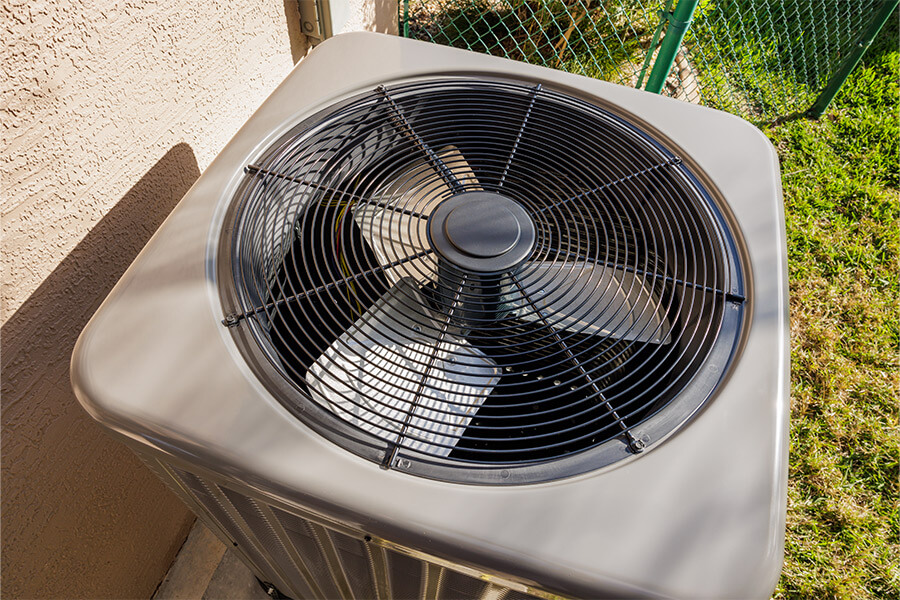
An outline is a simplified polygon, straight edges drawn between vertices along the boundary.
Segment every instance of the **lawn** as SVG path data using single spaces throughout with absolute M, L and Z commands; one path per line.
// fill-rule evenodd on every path
M 900 81 L 897 22 L 894 17 L 852 75 L 827 113 L 818 121 L 797 120 L 765 129 L 781 158 L 787 226 L 791 301 L 792 379 L 791 448 L 785 563 L 776 598 L 900 598 L 900 547 L 898 543 L 898 344 L 900 340 L 898 321 L 898 188 Z

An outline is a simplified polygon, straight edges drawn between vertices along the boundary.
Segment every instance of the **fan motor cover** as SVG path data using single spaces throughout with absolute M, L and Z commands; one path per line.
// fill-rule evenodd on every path
M 780 572 L 786 495 L 788 349 L 784 227 L 777 157 L 763 134 L 737 117 L 570 74 L 388 36 L 349 33 L 325 42 L 297 67 L 212 163 L 124 276 L 82 334 L 73 355 L 72 376 L 78 398 L 89 412 L 143 456 L 212 474 L 274 502 L 322 515 L 379 539 L 563 595 L 767 596 Z

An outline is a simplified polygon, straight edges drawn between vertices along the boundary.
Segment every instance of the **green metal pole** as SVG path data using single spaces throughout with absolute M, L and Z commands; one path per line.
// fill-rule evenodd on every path
M 666 17 L 669 23 L 656 60 L 647 82 L 645 90 L 657 94 L 661 92 L 682 43 L 685 34 L 690 24 L 699 0 L 679 0 L 673 11 Z
M 847 79 L 890 16 L 900 3 L 900 0 L 886 0 L 879 11 L 873 19 L 868 28 L 858 41 L 852 51 L 840 65 L 830 79 L 827 85 L 806 114 L 811 118 L 817 119 L 822 115 Z
M 658 46 L 661 34 L 671 14 L 671 10 L 674 0 L 667 0 L 666 8 L 657 14 L 660 18 L 659 23 L 654 32 L 650 45 L 648 49 L 635 87 L 639 90 L 642 86 L 653 55 Z
M 403 0 L 403 27 L 402 31 L 405 38 L 409 38 L 409 0 Z

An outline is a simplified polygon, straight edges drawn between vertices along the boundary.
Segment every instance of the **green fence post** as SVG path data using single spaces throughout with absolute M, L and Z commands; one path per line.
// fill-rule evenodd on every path
M 858 41 L 852 51 L 840 65 L 829 80 L 825 88 L 807 112 L 808 117 L 816 119 L 822 115 L 875 38 L 890 16 L 900 3 L 900 0 L 886 0 L 879 11 L 875 16 L 867 29 Z
M 402 21 L 403 21 L 401 30 L 402 32 L 402 36 L 409 39 L 409 0 L 402 0 L 402 4 L 403 14 Z
M 666 8 L 662 11 L 658 12 L 658 16 L 660 17 L 658 26 L 655 29 L 640 72 L 635 87 L 639 90 L 642 86 L 653 55 L 659 44 L 661 34 L 671 14 L 671 10 L 674 0 L 667 0 Z
M 671 14 L 665 16 L 669 23 L 656 60 L 644 90 L 659 94 L 662 90 L 691 21 L 699 0 L 679 0 Z

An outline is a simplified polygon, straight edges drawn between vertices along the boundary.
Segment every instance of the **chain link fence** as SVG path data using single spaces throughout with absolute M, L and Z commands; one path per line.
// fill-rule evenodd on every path
M 864 50 L 897 2 L 888 0 L 680 0 L 673 11 L 674 0 L 404 0 L 400 2 L 401 34 L 409 37 L 500 56 L 646 89 L 654 67 L 664 77 L 652 86 L 668 96 L 733 112 L 758 123 L 804 113 L 824 102 L 821 97 Z M 666 78 L 667 65 L 656 66 L 669 37 L 670 54 L 662 61 L 672 64 Z M 676 37 L 679 24 L 687 32 L 679 45 Z

